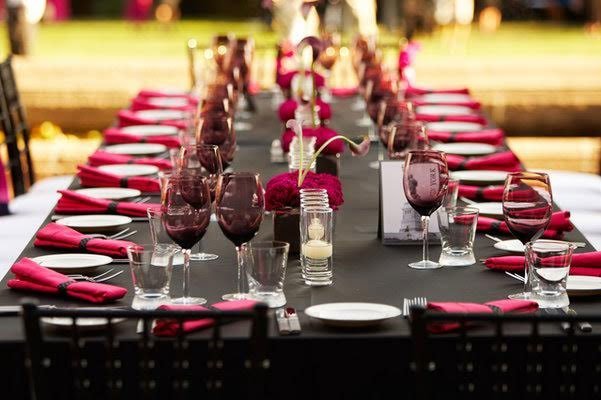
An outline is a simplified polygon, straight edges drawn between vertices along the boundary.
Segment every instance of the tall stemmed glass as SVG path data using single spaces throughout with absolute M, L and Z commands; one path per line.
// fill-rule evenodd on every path
M 210 190 L 211 198 L 211 205 L 214 200 L 218 176 L 223 173 L 223 169 L 219 152 L 218 146 L 214 145 L 198 144 L 181 146 L 179 154 L 179 164 L 181 168 L 181 174 L 184 178 L 197 177 L 202 177 L 206 178 Z M 204 200 L 200 197 L 203 193 L 198 193 L 198 183 L 195 188 L 190 181 L 188 187 L 197 191 L 184 192 L 184 186 L 181 187 L 182 195 L 188 204 L 195 208 L 199 201 Z M 197 261 L 211 261 L 220 257 L 216 254 L 201 252 L 191 254 L 191 259 Z
M 502 201 L 504 219 L 510 231 L 524 245 L 541 237 L 550 222 L 552 213 L 552 192 L 549 177 L 546 173 L 530 172 L 516 172 L 508 174 L 505 183 Z M 525 275 L 524 292 L 507 296 L 512 299 L 528 299 L 530 295 L 530 281 L 527 267 L 525 267 Z
M 226 237 L 235 244 L 237 256 L 237 293 L 222 295 L 223 300 L 238 300 L 247 298 L 247 294 L 243 293 L 242 268 L 242 258 L 240 246 L 253 238 L 259 229 L 263 219 L 264 207 L 264 194 L 258 173 L 227 173 L 220 176 L 218 182 L 216 193 L 216 212 L 219 226 Z
M 210 222 L 211 208 L 211 200 L 208 182 L 204 177 L 187 177 L 178 176 L 170 178 L 166 192 L 166 200 L 163 206 L 163 223 L 167 233 L 182 249 L 184 255 L 183 278 L 183 297 L 171 300 L 177 304 L 205 304 L 207 299 L 190 296 L 190 256 L 192 247 L 202 239 Z M 185 200 L 193 200 L 194 208 Z
M 428 228 L 430 215 L 440 207 L 446 194 L 448 184 L 449 176 L 448 168 L 445 154 L 441 152 L 432 150 L 415 150 L 409 152 L 405 160 L 404 168 L 403 183 L 405 195 L 410 205 L 421 215 L 421 219 L 423 232 L 423 261 L 410 263 L 409 267 L 417 269 L 432 269 L 441 268 L 440 264 L 429 260 L 428 247 Z
M 223 168 L 227 168 L 233 160 L 236 149 L 236 134 L 230 117 L 222 114 L 206 115 L 201 117 L 196 128 L 196 143 L 208 144 L 218 146 Z

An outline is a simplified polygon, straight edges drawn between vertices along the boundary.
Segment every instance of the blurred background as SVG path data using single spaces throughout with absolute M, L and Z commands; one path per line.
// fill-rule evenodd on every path
M 316 8 L 323 29 L 342 34 L 340 57 L 333 70 L 332 81 L 337 86 L 351 86 L 356 83 L 347 49 L 358 29 L 371 29 L 361 17 L 376 9 L 374 28 L 385 51 L 385 58 L 393 67 L 398 61 L 399 45 L 409 38 L 422 44 L 414 65 L 418 84 L 429 86 L 468 86 L 495 122 L 507 132 L 511 146 L 530 169 L 547 168 L 601 173 L 601 0 L 321 0 Z M 34 134 L 32 149 L 38 178 L 69 173 L 99 145 L 100 131 L 111 124 L 115 114 L 143 87 L 189 87 L 186 41 L 194 37 L 201 46 L 209 47 L 214 34 L 230 32 L 253 36 L 257 45 L 252 78 L 265 90 L 272 90 L 274 84 L 276 44 L 290 21 L 281 11 L 281 3 L 289 0 L 5 0 L 0 2 L 1 17 L 7 28 L 0 31 L 0 43 L 3 59 L 12 49 L 19 87 Z

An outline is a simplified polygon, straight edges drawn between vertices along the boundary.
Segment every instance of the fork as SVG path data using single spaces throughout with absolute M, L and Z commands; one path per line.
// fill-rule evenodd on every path
M 117 239 L 122 235 L 126 234 L 130 229 L 131 228 L 126 228 L 112 235 L 96 234 L 88 234 L 87 236 L 96 238 L 109 239 Z
M 505 271 L 505 274 L 517 280 L 518 280 L 523 283 L 525 282 L 525 278 L 522 276 L 518 275 L 518 274 L 507 271 Z
M 108 276 L 104 276 L 105 274 L 109 272 L 113 270 L 112 269 L 108 271 L 95 277 L 89 277 L 84 275 L 78 274 L 66 275 L 70 278 L 76 280 L 81 280 L 91 282 L 99 283 L 110 280 L 111 279 L 123 273 L 125 271 L 121 270 L 113 274 Z
M 131 202 L 136 203 L 145 203 L 152 199 L 151 198 L 150 196 L 145 196 L 147 197 L 138 197 L 132 200 Z
M 407 318 L 410 316 L 411 307 L 415 306 L 424 307 L 424 309 L 427 305 L 427 298 L 425 297 L 415 297 L 412 299 L 404 298 L 403 304 L 403 308 L 402 312 L 404 317 Z

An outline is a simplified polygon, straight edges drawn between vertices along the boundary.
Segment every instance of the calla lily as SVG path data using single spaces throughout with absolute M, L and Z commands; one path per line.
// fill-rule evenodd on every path
M 349 148 L 353 156 L 365 156 L 369 151 L 371 142 L 368 136 L 361 136 L 351 139 L 352 144 L 349 142 Z
M 320 54 L 324 48 L 323 43 L 320 39 L 314 36 L 309 36 L 304 38 L 298 43 L 297 48 L 297 54 L 302 54 L 302 49 L 306 46 L 311 46 L 312 50 L 312 62 L 315 63 L 319 57 Z

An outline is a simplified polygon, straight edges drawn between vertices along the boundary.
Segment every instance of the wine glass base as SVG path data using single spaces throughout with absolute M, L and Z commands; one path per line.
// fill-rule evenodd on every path
M 379 170 L 380 166 L 380 161 L 373 161 L 369 163 L 369 168 L 377 170 Z
M 424 269 L 437 269 L 443 267 L 440 264 L 429 260 L 425 260 L 427 261 L 421 261 L 408 264 L 410 268 L 426 270 Z
M 179 297 L 181 298 L 177 298 L 171 299 L 170 303 L 172 304 L 185 305 L 201 305 L 207 303 L 207 300 L 203 298 L 195 297 Z
M 222 300 L 229 301 L 233 301 L 250 299 L 248 293 L 233 293 L 231 294 L 225 294 L 222 296 Z
M 202 253 L 195 253 L 190 255 L 190 260 L 195 261 L 211 261 L 215 260 L 219 258 L 219 256 L 215 254 L 200 252 Z
M 511 294 L 507 296 L 509 299 L 518 300 L 529 300 L 531 297 L 531 293 L 529 292 L 519 292 L 521 293 Z

